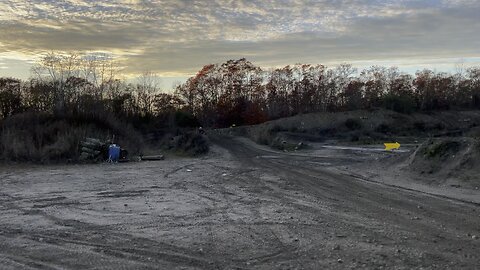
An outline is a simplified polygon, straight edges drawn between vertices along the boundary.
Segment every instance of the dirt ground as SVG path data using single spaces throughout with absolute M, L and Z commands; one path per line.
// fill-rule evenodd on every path
M 325 148 L 324 152 L 304 153 L 284 153 L 265 149 L 243 139 L 219 136 L 211 138 L 215 145 L 207 156 L 200 158 L 167 159 L 163 161 L 106 165 L 32 167 L 22 166 L 0 167 L 0 269 L 383 269 L 478 269 L 480 265 L 480 204 L 439 196 L 361 179 L 356 175 L 362 163 L 369 163 L 371 155 L 344 155 L 345 149 Z

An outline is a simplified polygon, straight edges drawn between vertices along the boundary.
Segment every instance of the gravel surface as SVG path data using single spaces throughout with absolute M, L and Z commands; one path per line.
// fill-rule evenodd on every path
M 0 167 L 0 269 L 383 269 L 478 269 L 480 258 L 480 209 L 479 205 L 361 180 L 337 170 L 357 161 L 340 157 L 320 157 L 272 152 L 235 138 L 218 136 L 213 138 L 212 153 L 202 158 L 169 159 L 164 161 L 106 165 L 32 167 Z

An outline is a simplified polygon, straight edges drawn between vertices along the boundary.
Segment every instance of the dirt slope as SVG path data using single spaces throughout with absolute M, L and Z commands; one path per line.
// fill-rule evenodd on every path
M 379 157 L 359 167 L 359 174 L 367 172 L 367 177 L 388 178 L 402 178 L 401 181 L 439 186 L 474 189 L 480 187 L 480 148 L 478 140 L 480 136 L 480 111 L 449 111 L 425 113 L 403 114 L 385 110 L 373 111 L 352 111 L 340 113 L 320 113 L 301 115 L 277 120 L 254 126 L 242 127 L 224 130 L 223 134 L 233 134 L 247 137 L 258 143 L 268 145 L 273 149 L 292 151 L 313 148 L 322 143 L 328 146 L 345 145 L 375 146 L 382 147 L 384 142 L 399 142 L 403 148 L 419 146 L 413 153 L 396 156 Z M 389 167 L 388 172 L 384 172 L 381 167 Z M 369 168 L 368 172 L 362 168 Z
M 406 164 L 413 171 L 431 179 L 430 183 L 441 184 L 446 182 L 450 179 L 454 179 L 458 180 L 460 185 L 474 187 L 480 187 L 480 141 L 476 138 L 460 137 L 458 138 L 442 138 L 430 139 L 421 144 L 408 160 Z
M 404 143 L 422 142 L 422 138 L 441 136 L 459 136 L 464 135 L 471 136 L 480 134 L 480 111 L 449 111 L 426 113 L 402 114 L 385 110 L 377 110 L 373 111 L 351 111 L 339 113 L 317 113 L 294 116 L 264 123 L 260 125 L 228 129 L 236 135 L 247 136 L 258 143 L 272 145 L 279 138 L 293 143 L 313 141 L 338 140 L 345 142 L 365 144 L 387 141 L 397 141 Z

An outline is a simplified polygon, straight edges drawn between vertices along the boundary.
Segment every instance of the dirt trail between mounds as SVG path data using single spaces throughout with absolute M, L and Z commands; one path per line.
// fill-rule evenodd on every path
M 222 147 L 214 147 L 208 156 L 197 159 L 181 159 L 127 164 L 24 168 L 0 168 L 0 268 L 5 269 L 234 269 L 416 269 L 478 269 L 480 258 L 480 207 L 477 205 L 368 182 L 338 172 L 332 166 L 350 164 L 355 161 L 342 158 L 273 153 L 231 137 L 217 136 L 211 140 Z

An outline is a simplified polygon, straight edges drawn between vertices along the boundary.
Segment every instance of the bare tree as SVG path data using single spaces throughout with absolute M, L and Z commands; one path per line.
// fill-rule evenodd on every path
M 54 100 L 55 105 L 54 112 L 61 115 L 65 113 L 65 92 L 66 90 L 65 85 L 67 80 L 71 77 L 77 77 L 79 73 L 80 54 L 76 53 L 61 54 L 59 53 L 51 52 L 44 56 L 40 60 L 32 69 L 33 72 L 41 82 L 46 79 L 50 81 L 55 85 Z
M 160 84 L 161 80 L 159 76 L 155 73 L 148 71 L 142 74 L 137 80 L 136 94 L 138 106 L 142 115 L 148 115 L 152 114 L 154 110 L 155 96 L 160 90 Z

